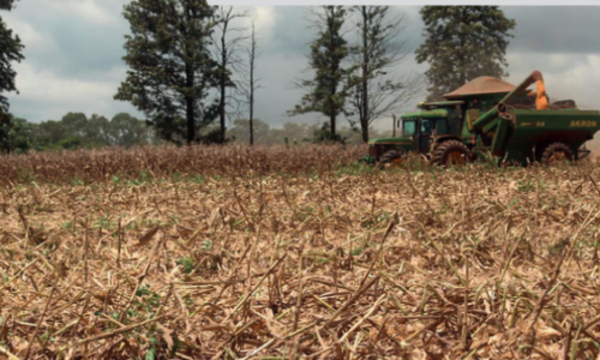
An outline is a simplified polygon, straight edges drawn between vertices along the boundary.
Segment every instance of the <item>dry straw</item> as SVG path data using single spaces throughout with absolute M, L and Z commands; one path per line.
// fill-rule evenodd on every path
M 283 153 L 240 147 L 178 149 L 167 147 L 154 154 L 147 149 L 4 157 L 0 198 L 0 356 L 11 359 L 130 359 L 365 359 L 388 358 L 413 359 L 597 359 L 600 353 L 600 275 L 597 263 L 600 171 L 596 163 L 507 169 L 476 165 L 460 169 L 433 169 L 415 160 L 403 169 L 383 171 L 344 167 L 358 157 L 360 148 L 282 148 Z M 20 163 L 32 170 L 35 180 L 18 177 Z

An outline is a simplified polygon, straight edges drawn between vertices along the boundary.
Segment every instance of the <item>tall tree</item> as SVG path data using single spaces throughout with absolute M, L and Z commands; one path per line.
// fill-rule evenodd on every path
M 111 144 L 117 146 L 130 147 L 136 145 L 143 145 L 152 143 L 153 139 L 151 128 L 148 127 L 143 120 L 140 120 L 127 113 L 119 113 L 114 116 L 110 122 L 111 136 Z
M 66 126 L 60 121 L 48 120 L 50 121 L 44 121 L 36 125 L 33 131 L 33 141 L 35 149 L 37 150 L 60 149 L 66 138 L 73 138 Z
M 6 154 L 15 152 L 18 153 L 26 153 L 32 146 L 32 138 L 31 136 L 32 124 L 28 123 L 25 119 L 15 118 L 10 114 L 0 114 L 0 153 L 4 153 Z
M 86 114 L 81 112 L 70 112 L 62 117 L 61 121 L 67 133 L 74 136 L 83 138 L 87 135 L 88 127 L 88 118 Z
M 497 6 L 424 6 L 420 11 L 425 27 L 426 40 L 416 51 L 416 59 L 418 63 L 428 62 L 430 67 L 425 74 L 429 81 L 429 99 L 441 99 L 442 95 L 463 85 L 467 82 L 477 77 L 483 76 L 504 77 L 509 76 L 502 68 L 508 66 L 505 56 L 509 38 L 513 36 L 509 33 L 516 25 L 515 21 L 507 18 L 502 10 Z
M 369 127 L 374 120 L 383 115 L 400 109 L 411 101 L 421 88 L 418 77 L 406 74 L 399 76 L 393 76 L 392 72 L 406 57 L 410 52 L 401 36 L 405 28 L 406 21 L 404 15 L 393 15 L 389 6 L 363 6 L 354 6 L 351 10 L 355 14 L 357 38 L 357 44 L 350 47 L 350 55 L 352 66 L 348 81 L 349 92 L 348 101 L 358 119 L 360 125 L 363 142 L 367 142 L 369 138 Z
M 3 92 L 8 92 L 17 91 L 15 83 L 16 72 L 13 68 L 11 62 L 20 62 L 25 59 L 22 53 L 24 47 L 18 35 L 14 34 L 12 30 L 8 28 L 6 23 L 0 18 L 0 111 L 8 112 L 9 108 L 8 99 L 1 94 Z M 4 10 L 11 11 L 14 5 L 14 0 L 0 0 L 0 10 Z
M 342 6 L 322 6 L 323 12 L 314 12 L 316 18 L 314 22 L 318 31 L 318 37 L 311 45 L 311 51 L 309 59 L 310 68 L 315 72 L 314 78 L 302 81 L 299 86 L 309 91 L 301 100 L 300 104 L 296 105 L 294 109 L 288 112 L 290 115 L 303 114 L 309 112 L 319 112 L 328 117 L 330 122 L 329 137 L 333 140 L 339 139 L 336 135 L 336 119 L 338 115 L 345 113 L 346 94 L 343 84 L 346 71 L 343 67 L 342 63 L 349 53 L 347 42 L 343 37 L 342 28 L 347 17 L 347 10 Z
M 215 89 L 219 79 L 218 64 L 211 55 L 212 35 L 215 25 L 216 7 L 207 5 L 206 0 L 135 0 L 124 7 L 124 16 L 129 21 L 132 34 L 126 36 L 125 48 L 127 53 L 124 59 L 129 67 L 126 80 L 122 82 L 114 99 L 128 101 L 145 114 L 150 124 L 156 128 L 159 136 L 165 140 L 180 144 L 185 142 L 189 144 L 204 140 L 200 135 L 200 131 L 211 123 L 217 115 L 218 103 L 209 97 L 211 89 Z
M 90 144 L 90 146 L 96 147 L 113 146 L 112 139 L 111 122 L 104 116 L 96 114 L 92 114 L 90 118 L 88 119 L 85 134 L 86 141 Z
M 249 116 L 249 139 L 250 145 L 254 145 L 254 114 L 255 92 L 261 86 L 258 84 L 259 80 L 255 75 L 256 65 L 256 59 L 258 54 L 254 20 L 252 23 L 250 44 L 247 50 L 248 54 L 248 79 L 246 95 L 248 104 Z
M 232 77 L 234 71 L 239 71 L 240 60 L 237 55 L 244 37 L 239 34 L 242 29 L 238 27 L 233 27 L 233 23 L 235 19 L 247 16 L 242 13 L 234 13 L 234 6 L 220 6 L 217 13 L 218 17 L 215 22 L 218 29 L 218 38 L 215 42 L 217 52 L 216 56 L 218 64 L 218 80 L 219 102 L 218 110 L 220 121 L 220 142 L 225 143 L 227 108 L 229 104 L 236 99 L 227 94 L 228 88 L 237 88 L 236 83 Z

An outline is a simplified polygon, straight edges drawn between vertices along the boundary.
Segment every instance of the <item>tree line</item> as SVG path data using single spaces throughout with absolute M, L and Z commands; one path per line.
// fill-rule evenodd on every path
M 96 148 L 110 146 L 130 147 L 136 145 L 156 144 L 158 140 L 153 132 L 152 128 L 148 127 L 145 121 L 136 118 L 127 113 L 119 113 L 110 120 L 103 116 L 94 114 L 89 117 L 83 113 L 75 112 L 70 112 L 58 120 L 50 120 L 39 123 L 28 122 L 27 120 L 10 116 L 10 121 L 0 122 L 0 132 L 3 136 L 3 141 L 0 142 L 2 152 L 7 153 L 13 152 L 24 153 L 30 150 L 41 151 L 84 148 Z
M 58 120 L 49 120 L 38 123 L 29 122 L 22 118 L 10 118 L 10 121 L 0 123 L 0 133 L 4 134 L 3 140 L 0 144 L 0 153 L 15 153 L 20 154 L 32 151 L 51 151 L 84 148 L 98 148 L 116 146 L 128 148 L 133 146 L 160 145 L 165 143 L 144 120 L 135 117 L 127 113 L 120 113 L 109 119 L 105 116 L 94 114 L 90 116 L 79 112 L 70 112 Z M 304 143 L 317 143 L 323 141 L 322 128 L 317 124 L 301 124 L 289 122 L 278 128 L 273 128 L 266 122 L 259 119 L 254 119 L 254 143 L 260 145 L 274 145 L 279 144 L 296 145 Z M 250 125 L 248 119 L 235 119 L 225 133 L 230 142 L 247 144 L 250 140 Z M 339 136 L 346 143 L 361 143 L 360 133 L 348 126 L 344 126 L 339 131 Z M 371 132 L 377 136 L 383 137 L 392 135 L 390 130 L 382 132 L 372 128 Z M 212 124 L 205 131 L 219 131 L 218 124 Z
M 413 102 L 426 83 L 430 99 L 439 99 L 445 93 L 478 76 L 508 77 L 505 54 L 514 24 L 497 6 L 423 6 L 420 11 L 424 25 L 425 41 L 414 51 L 408 47 L 405 34 L 407 19 L 396 7 L 364 6 L 326 6 L 309 8 L 308 27 L 313 34 L 307 58 L 309 76 L 297 79 L 295 85 L 304 92 L 294 107 L 287 112 L 291 116 L 310 113 L 321 114 L 327 121 L 312 129 L 307 139 L 326 141 L 342 141 L 360 134 L 360 140 L 367 141 L 374 136 L 372 121 L 402 109 Z M 128 68 L 125 78 L 115 91 L 114 99 L 131 103 L 146 119 L 133 119 L 127 114 L 120 114 L 110 120 L 94 115 L 86 120 L 89 127 L 82 143 L 77 142 L 82 130 L 71 137 L 39 141 L 43 136 L 36 137 L 34 148 L 66 147 L 70 144 L 94 144 L 123 145 L 115 134 L 115 127 L 135 124 L 135 134 L 150 142 L 162 141 L 181 145 L 199 143 L 224 143 L 242 138 L 253 144 L 263 136 L 265 123 L 254 118 L 256 97 L 263 86 L 255 71 L 260 60 L 259 41 L 253 21 L 250 27 L 242 26 L 249 15 L 231 6 L 211 6 L 204 0 L 133 0 L 124 6 L 123 15 L 130 25 L 130 33 L 125 35 L 123 60 Z M 1 93 L 16 91 L 13 63 L 23 61 L 24 44 L 0 19 L 0 143 L 15 139 L 21 128 L 39 129 L 57 124 L 33 126 L 10 114 L 8 101 Z M 413 54 L 418 63 L 429 63 L 429 69 L 423 74 L 402 73 L 402 63 Z M 0 10 L 10 11 L 17 0 L 0 0 Z M 228 130 L 227 122 L 236 118 L 236 125 Z M 245 126 L 248 136 L 238 133 Z M 342 125 L 338 124 L 341 117 L 348 121 Z

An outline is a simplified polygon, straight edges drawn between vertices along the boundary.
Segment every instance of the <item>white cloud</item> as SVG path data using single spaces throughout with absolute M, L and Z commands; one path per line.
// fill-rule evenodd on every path
M 600 109 L 600 102 L 594 90 L 595 84 L 600 83 L 600 55 L 590 55 L 574 56 L 572 58 L 583 58 L 587 61 L 573 66 L 569 69 L 561 73 L 553 73 L 548 76 L 546 82 L 552 81 L 554 91 L 548 87 L 548 92 L 556 93 L 555 98 L 567 99 L 573 99 L 583 108 L 589 108 Z
M 583 108 L 600 109 L 600 102 L 593 90 L 593 84 L 600 83 L 600 55 L 590 54 L 540 53 L 510 53 L 507 57 L 510 65 L 509 70 L 509 82 L 518 85 L 534 70 L 538 70 L 542 73 L 547 90 L 551 100 L 572 99 Z
M 255 17 L 256 15 L 256 20 L 255 24 L 258 30 L 265 33 L 269 34 L 271 33 L 276 22 L 276 12 L 274 6 L 257 6 L 254 11 Z
M 240 20 L 241 26 L 247 29 L 251 29 L 252 21 L 254 21 L 255 29 L 257 38 L 261 41 L 265 41 L 272 38 L 275 25 L 278 17 L 276 12 L 276 8 L 272 6 L 239 6 L 241 7 L 236 7 L 234 11 L 241 13 L 247 13 L 248 16 Z
M 83 112 L 87 114 L 97 113 L 107 116 L 112 116 L 121 111 L 126 111 L 136 114 L 135 110 L 127 104 L 114 101 L 113 96 L 117 89 L 120 79 L 124 78 L 125 68 L 115 68 L 106 74 L 105 79 L 101 81 L 88 81 L 70 78 L 63 78 L 48 70 L 35 68 L 30 64 L 24 63 L 15 66 L 18 73 L 16 84 L 19 90 L 19 95 L 12 93 L 8 96 L 11 102 L 17 102 L 21 104 L 36 104 L 35 109 L 22 109 L 21 113 L 27 113 L 27 117 L 20 113 L 15 115 L 25 117 L 31 121 L 37 122 L 49 119 L 59 119 L 68 112 Z
M 61 13 L 66 13 L 85 20 L 93 24 L 102 25 L 115 25 L 120 19 L 120 14 L 113 14 L 106 9 L 107 2 L 95 0 L 63 0 L 59 1 L 53 0 L 42 0 L 46 3 L 55 11 Z M 107 3 L 108 5 L 115 2 L 113 0 Z M 100 5 L 104 3 L 104 7 Z
M 122 20 L 120 10 L 127 0 L 37 0 L 33 1 L 28 1 L 18 2 L 16 8 L 7 14 L 8 18 L 15 17 L 33 19 L 52 22 L 68 22 L 70 18 L 81 20 L 89 24 L 98 25 L 113 25 Z
M 14 16 L 10 16 L 6 18 L 6 22 L 9 28 L 13 29 L 16 34 L 20 37 L 21 41 L 29 47 L 44 47 L 51 39 L 47 36 L 43 35 L 35 29 L 33 25 L 26 21 L 18 17 Z

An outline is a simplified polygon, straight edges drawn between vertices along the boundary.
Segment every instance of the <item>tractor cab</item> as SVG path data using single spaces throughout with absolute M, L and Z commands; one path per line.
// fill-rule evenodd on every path
M 421 153 L 427 152 L 430 147 L 432 139 L 436 137 L 452 134 L 452 125 L 449 118 L 449 111 L 445 109 L 438 109 L 434 110 L 427 110 L 415 113 L 406 114 L 401 117 L 400 121 L 401 136 L 410 139 L 412 147 L 409 150 Z
M 397 128 L 400 135 L 389 138 L 373 139 L 369 141 L 369 156 L 378 161 L 386 154 L 405 154 L 410 152 L 423 153 L 427 153 L 434 142 L 438 139 L 448 136 L 456 135 L 460 134 L 461 128 L 461 122 L 459 116 L 461 113 L 460 106 L 465 103 L 462 101 L 450 101 L 446 102 L 440 102 L 422 103 L 418 104 L 420 111 L 404 114 L 398 119 L 394 118 L 394 136 Z

